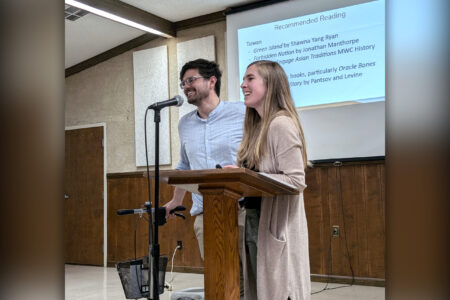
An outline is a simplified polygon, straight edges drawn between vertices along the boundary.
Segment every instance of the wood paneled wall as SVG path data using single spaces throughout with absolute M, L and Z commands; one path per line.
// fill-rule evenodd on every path
M 361 279 L 385 279 L 385 176 L 384 161 L 374 161 L 376 162 L 352 163 L 345 163 L 341 166 L 335 166 L 331 164 L 318 165 L 308 171 L 306 179 L 308 186 L 304 193 L 306 211 L 308 222 L 310 254 L 310 266 L 312 274 L 352 277 L 352 275 Z M 340 232 L 339 236 L 332 237 L 332 225 L 339 226 Z
M 341 276 L 345 278 L 357 277 L 360 283 L 372 282 L 385 279 L 385 176 L 384 161 L 375 161 L 371 162 L 345 163 L 341 166 L 330 164 L 322 164 L 308 170 L 306 180 L 308 186 L 304 193 L 306 212 L 308 222 L 311 272 L 319 281 L 321 276 L 330 275 L 336 279 Z M 147 199 L 147 180 L 140 173 L 108 174 L 108 263 L 113 264 L 120 261 L 128 260 L 134 257 L 134 230 L 137 216 L 117 216 L 116 209 L 131 208 L 139 208 Z M 189 192 L 183 202 L 187 208 L 185 221 L 179 218 L 170 221 L 159 229 L 160 236 L 161 254 L 171 257 L 179 239 L 183 242 L 183 250 L 177 251 L 174 261 L 174 271 L 202 272 L 203 266 L 193 230 L 194 218 L 190 217 L 189 212 L 192 202 Z M 137 224 L 137 257 L 147 255 L 147 238 L 148 226 L 146 220 L 140 219 Z M 160 190 L 160 204 L 165 203 L 170 200 L 173 190 L 171 186 L 162 183 Z M 331 236 L 333 224 L 340 227 L 340 235 L 336 238 Z

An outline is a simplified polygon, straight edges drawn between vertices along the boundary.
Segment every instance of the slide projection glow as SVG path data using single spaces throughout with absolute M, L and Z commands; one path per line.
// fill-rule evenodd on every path
M 238 31 L 239 71 L 240 79 L 244 76 L 247 65 L 253 61 L 266 59 L 279 62 L 285 70 L 289 80 L 293 97 L 297 107 L 301 107 L 348 101 L 367 102 L 384 101 L 385 93 L 385 4 L 383 0 L 371 2 L 274 22 L 240 29 Z

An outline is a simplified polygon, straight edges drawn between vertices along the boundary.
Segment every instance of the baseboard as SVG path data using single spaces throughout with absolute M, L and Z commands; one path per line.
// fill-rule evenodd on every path
M 204 268 L 202 267 L 198 267 L 180 266 L 174 266 L 173 269 L 174 272 L 183 273 L 189 273 L 204 274 Z M 170 272 L 171 269 L 170 264 L 168 264 L 166 272 Z
M 340 283 L 345 284 L 351 284 L 352 282 L 352 277 L 350 276 L 327 275 L 318 274 L 311 274 L 311 281 L 318 282 Z M 385 279 L 374 278 L 358 277 L 354 277 L 354 284 L 359 285 L 374 286 L 381 287 L 385 287 Z

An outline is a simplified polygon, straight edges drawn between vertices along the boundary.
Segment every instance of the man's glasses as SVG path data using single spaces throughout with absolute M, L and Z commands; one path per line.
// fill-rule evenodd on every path
M 185 89 L 183 88 L 187 85 L 190 86 L 195 80 L 201 78 L 205 78 L 202 76 L 194 76 L 190 77 L 182 81 L 181 81 L 180 85 L 181 89 Z

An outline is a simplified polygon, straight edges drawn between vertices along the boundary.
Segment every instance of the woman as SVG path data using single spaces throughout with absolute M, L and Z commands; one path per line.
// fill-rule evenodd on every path
M 284 71 L 278 63 L 270 61 L 257 61 L 250 64 L 247 68 L 241 87 L 245 99 L 246 111 L 243 139 L 238 152 L 238 166 L 266 173 L 275 178 L 295 186 L 300 190 L 300 195 L 282 195 L 257 199 L 247 199 L 245 206 L 247 211 L 246 228 L 246 253 L 244 260 L 245 300 L 261 300 L 310 299 L 310 278 L 308 240 L 308 233 L 302 192 L 306 187 L 304 170 L 307 160 L 303 132 L 290 91 L 288 80 Z

